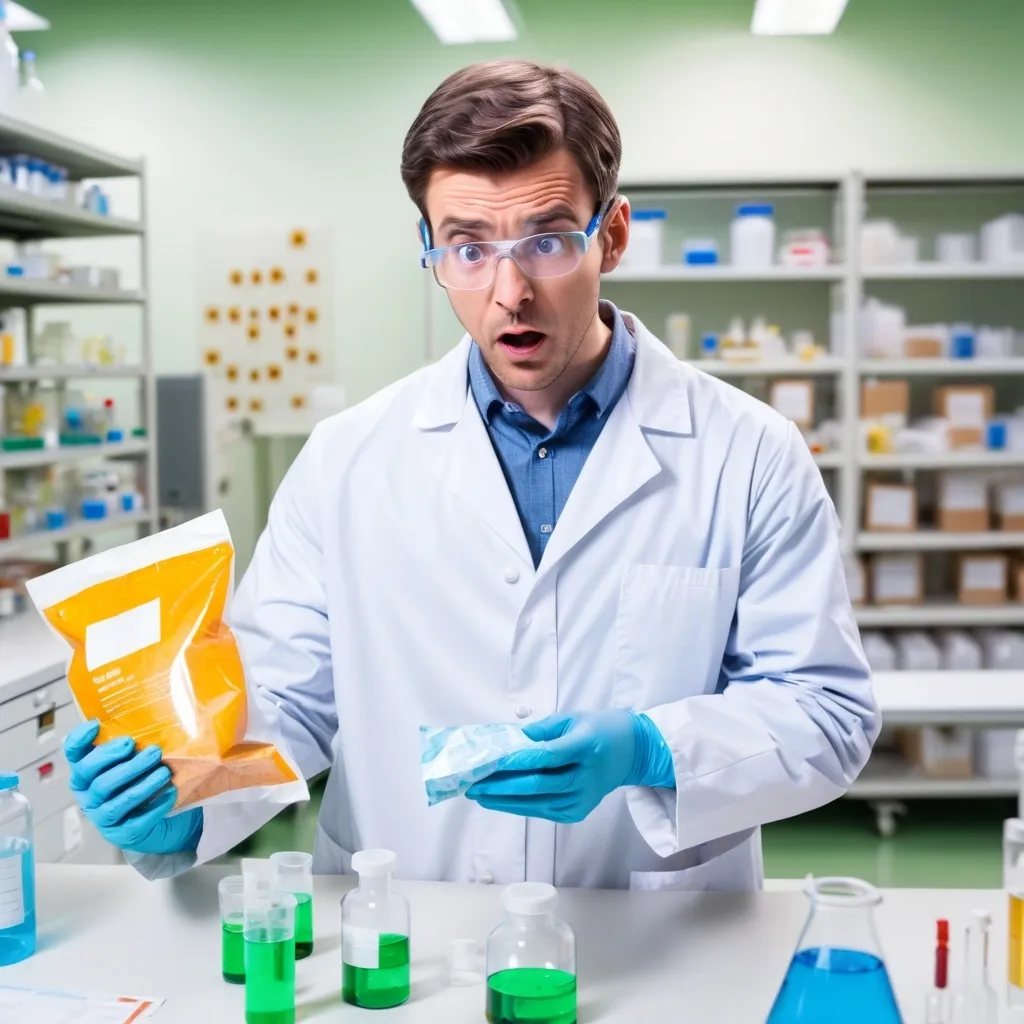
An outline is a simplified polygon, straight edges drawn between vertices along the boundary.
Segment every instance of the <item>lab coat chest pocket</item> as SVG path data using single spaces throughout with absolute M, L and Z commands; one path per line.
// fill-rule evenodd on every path
M 617 623 L 617 641 L 615 699 L 617 706 L 641 708 L 715 690 L 737 600 L 740 568 L 698 568 L 662 565 L 634 564 L 627 566 L 621 585 Z

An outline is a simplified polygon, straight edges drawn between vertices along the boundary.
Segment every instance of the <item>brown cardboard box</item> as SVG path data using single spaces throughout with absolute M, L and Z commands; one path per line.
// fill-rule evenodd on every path
M 869 483 L 867 490 L 864 517 L 866 530 L 910 532 L 917 530 L 917 497 L 915 488 L 908 485 Z
M 983 430 L 986 423 L 992 417 L 994 409 L 994 393 L 991 385 L 948 385 L 935 390 L 935 414 L 949 421 L 952 427 L 969 427 Z
M 889 416 L 907 416 L 909 412 L 909 386 L 906 380 L 866 380 L 862 383 L 861 394 L 861 419 L 874 419 Z
M 990 605 L 1006 603 L 1008 594 L 1009 559 L 1005 554 L 961 554 L 958 563 L 958 599 L 961 604 L 976 605 Z
M 954 532 L 983 532 L 989 529 L 988 490 L 986 479 L 978 474 L 962 473 L 942 473 L 939 478 L 938 499 L 938 525 L 940 530 Z
M 994 488 L 994 504 L 997 525 L 1001 530 L 1018 531 L 1024 531 L 1024 481 L 997 483 Z
M 1024 560 L 1016 560 L 1011 567 L 1011 589 L 1013 599 L 1018 602 L 1024 602 Z
M 942 342 L 938 338 L 926 336 L 907 336 L 904 342 L 904 355 L 908 358 L 942 358 L 944 354 Z
M 982 427 L 956 426 L 948 426 L 947 431 L 947 438 L 950 449 L 975 449 L 984 447 L 984 432 Z
M 958 726 L 947 726 L 941 727 L 927 726 L 919 729 L 900 729 L 897 734 L 897 743 L 904 758 L 926 776 L 936 778 L 967 778 L 973 774 L 973 758 L 974 734 L 969 728 Z
M 923 565 L 922 556 L 918 554 L 881 554 L 873 557 L 870 563 L 871 593 L 872 603 L 880 605 L 902 605 L 919 604 L 923 599 Z
M 802 428 L 814 427 L 814 383 L 808 379 L 800 380 L 778 380 L 773 382 L 770 389 L 769 404 L 783 416 Z

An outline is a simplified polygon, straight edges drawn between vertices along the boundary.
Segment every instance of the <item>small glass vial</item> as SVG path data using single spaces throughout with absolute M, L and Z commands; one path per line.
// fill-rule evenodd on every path
M 342 958 L 343 974 L 342 993 L 344 1001 L 357 1006 L 373 1009 L 394 1007 L 406 1002 L 410 993 L 410 957 L 409 953 L 410 911 L 406 897 L 392 890 L 392 878 L 397 862 L 397 854 L 387 850 L 365 850 L 352 855 L 352 869 L 359 877 L 359 886 L 345 896 L 342 902 Z
M 550 1024 L 575 1024 L 577 1017 L 576 950 L 575 936 L 570 926 L 556 916 L 558 897 L 554 886 L 540 883 L 517 883 L 506 887 L 501 898 L 506 915 L 488 937 L 486 951 L 487 997 L 486 1016 L 490 1024 L 523 1024 L 540 1021 Z
M 289 892 L 295 896 L 297 902 L 295 924 L 296 959 L 300 960 L 312 955 L 314 945 L 312 857 L 308 852 L 276 852 L 269 858 L 275 872 L 275 888 L 281 892 Z
M 18 790 L 19 778 L 17 774 L 0 773 L 0 895 L 0 967 L 14 964 L 32 955 L 36 948 L 33 824 L 30 803 Z

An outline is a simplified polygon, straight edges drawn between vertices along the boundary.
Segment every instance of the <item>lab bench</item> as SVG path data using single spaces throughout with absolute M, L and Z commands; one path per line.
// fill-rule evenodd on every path
M 780 891 L 738 893 L 560 890 L 560 914 L 575 928 L 578 944 L 579 1020 L 588 1024 L 619 1024 L 631 1021 L 721 1021 L 730 1024 L 763 1024 L 790 961 L 809 908 L 801 891 L 788 887 Z M 198 868 L 170 881 L 148 882 L 129 868 L 44 865 L 39 868 L 37 905 L 40 915 L 40 953 L 3 971 L 4 984 L 166 998 L 155 1019 L 164 1024 L 243 1020 L 245 989 L 222 982 L 217 882 L 238 866 Z M 390 1010 L 361 1011 L 341 1004 L 340 898 L 355 882 L 349 877 L 325 876 L 315 878 L 315 952 L 297 965 L 297 1018 L 307 1024 L 371 1017 L 380 1024 L 446 1024 L 484 1020 L 484 981 L 464 987 L 449 986 L 445 965 L 448 943 L 461 937 L 483 941 L 500 917 L 500 886 L 395 881 L 412 905 L 412 996 L 406 1005 Z M 935 918 L 949 918 L 955 959 L 963 956 L 963 930 L 975 908 L 991 911 L 994 921 L 989 959 L 992 981 L 1002 995 L 1006 973 L 1006 895 L 998 890 L 887 890 L 875 916 L 890 975 L 906 1021 L 920 1020 L 933 975 Z
M 104 841 L 81 815 L 69 787 L 69 769 L 61 748 L 65 737 L 81 720 L 66 679 L 66 647 L 52 634 L 38 615 L 31 611 L 0 621 L 0 772 L 18 772 L 21 790 L 31 803 L 35 825 L 36 860 L 41 863 L 62 862 L 112 864 L 121 862 L 120 853 Z

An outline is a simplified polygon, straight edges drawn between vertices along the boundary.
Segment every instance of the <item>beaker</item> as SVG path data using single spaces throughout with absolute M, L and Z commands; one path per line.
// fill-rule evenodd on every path
M 245 1015 L 246 1024 L 295 1024 L 295 917 L 296 899 L 292 894 L 271 892 L 258 886 L 247 887 L 244 899 L 244 931 Z
M 312 857 L 308 852 L 277 852 L 271 855 L 270 861 L 275 871 L 275 888 L 279 891 L 292 893 L 297 900 L 295 926 L 296 958 L 300 960 L 311 955 L 314 947 L 313 908 Z
M 881 902 L 881 895 L 875 887 L 859 879 L 836 877 L 815 879 L 809 875 L 804 889 L 810 900 L 810 912 L 784 980 L 768 1017 L 768 1024 L 903 1024 L 885 965 L 875 927 L 873 908 Z
M 222 976 L 225 981 L 232 984 L 245 984 L 244 955 L 244 880 L 242 876 L 230 876 L 219 880 L 218 889 L 222 938 Z

